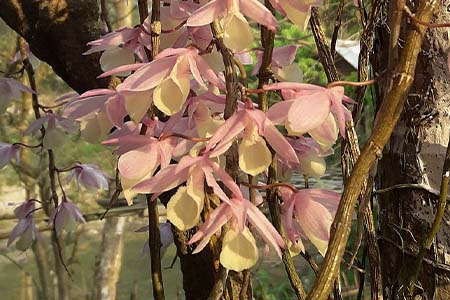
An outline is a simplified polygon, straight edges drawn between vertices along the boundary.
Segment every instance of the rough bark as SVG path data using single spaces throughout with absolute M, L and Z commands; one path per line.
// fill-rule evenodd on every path
M 48 63 L 61 78 L 77 92 L 81 93 L 89 89 L 108 86 L 108 79 L 96 80 L 97 76 L 102 73 L 99 63 L 99 54 L 94 54 L 87 56 L 81 54 L 87 50 L 86 44 L 90 41 L 97 39 L 102 33 L 102 27 L 99 15 L 99 8 L 96 0 L 0 0 L 0 17 L 13 29 L 29 43 L 31 51 L 40 59 Z
M 116 300 L 116 287 L 119 277 L 122 263 L 123 243 L 123 232 L 127 217 L 112 217 L 110 218 L 106 218 L 103 230 L 101 250 L 100 249 L 99 260 L 96 267 L 96 286 L 95 297 L 92 299 L 101 300 Z
M 429 231 L 435 214 L 442 169 L 449 135 L 449 126 L 450 98 L 448 94 L 449 74 L 447 67 L 447 52 L 449 45 L 448 29 L 428 29 L 417 64 L 415 81 L 407 99 L 406 106 L 400 121 L 383 153 L 383 157 L 379 164 L 379 177 L 378 188 L 384 188 L 403 183 L 423 183 L 426 189 L 396 189 L 382 194 L 378 197 L 379 205 L 380 245 L 385 299 L 403 299 L 405 279 L 411 272 L 415 257 L 421 244 Z M 447 213 L 433 247 L 427 255 L 418 279 L 415 299 L 450 299 L 450 268 L 445 266 L 450 256 L 450 214 Z M 439 23 L 449 22 L 447 4 L 441 6 L 433 21 Z M 383 69 L 383 58 L 379 58 L 379 69 Z

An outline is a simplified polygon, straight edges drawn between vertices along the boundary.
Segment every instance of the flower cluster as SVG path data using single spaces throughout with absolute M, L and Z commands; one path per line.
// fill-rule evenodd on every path
M 282 175 L 292 171 L 318 178 L 324 174 L 326 166 L 324 157 L 330 154 L 339 134 L 345 139 L 345 122 L 352 118 L 345 104 L 352 104 L 341 86 L 328 88 L 302 83 L 302 72 L 294 61 L 299 45 L 288 45 L 274 49 L 271 64 L 274 83 L 265 86 L 257 92 L 279 91 L 283 98 L 264 113 L 250 98 L 251 91 L 242 86 L 235 112 L 228 119 L 224 117 L 227 98 L 223 64 L 217 62 L 220 58 L 210 26 L 217 19 L 223 28 L 223 42 L 237 61 L 243 64 L 251 64 L 250 48 L 253 41 L 253 34 L 246 17 L 275 32 L 278 26 L 275 16 L 258 0 L 235 0 L 189 1 L 171 0 L 169 5 L 161 6 L 162 35 L 161 52 L 149 62 L 145 54 L 150 48 L 149 36 L 150 26 L 148 19 L 135 28 L 122 28 L 88 44 L 91 48 L 85 54 L 103 52 L 100 62 L 105 72 L 100 77 L 114 76 L 125 77 L 114 89 L 99 89 L 88 91 L 72 100 L 65 106 L 62 118 L 50 112 L 30 125 L 28 132 L 33 133 L 46 124 L 48 134 L 42 143 L 48 150 L 59 145 L 59 132 L 74 130 L 72 119 L 80 123 L 82 137 L 89 142 L 100 141 L 113 148 L 113 153 L 118 156 L 118 170 L 124 195 L 130 205 L 137 194 L 153 194 L 153 199 L 172 189 L 177 189 L 167 204 L 167 218 L 179 230 L 198 229 L 188 243 L 196 245 L 195 254 L 203 249 L 214 234 L 225 229 L 220 261 L 226 268 L 238 271 L 252 267 L 259 258 L 254 234 L 258 235 L 280 255 L 282 249 L 287 247 L 281 235 L 240 186 L 226 171 L 223 159 L 233 145 L 237 145 L 239 173 L 263 179 L 273 159 L 278 160 Z M 309 239 L 323 255 L 326 251 L 331 223 L 340 197 L 338 193 L 320 189 L 302 189 L 281 187 L 283 223 L 291 243 L 303 250 L 302 237 Z M 320 1 L 270 0 L 273 7 L 301 28 L 305 25 L 311 6 L 320 5 Z M 94 165 L 75 163 L 68 180 L 74 177 L 87 188 L 106 189 L 108 185 L 105 175 Z M 84 219 L 74 204 L 64 196 L 51 218 L 58 232 L 66 225 Z M 4 145 L 0 162 L 9 160 L 16 150 Z M 263 51 L 253 50 L 259 62 L 254 66 L 252 74 L 257 74 L 262 63 Z M 219 202 L 205 204 L 211 191 L 219 198 Z

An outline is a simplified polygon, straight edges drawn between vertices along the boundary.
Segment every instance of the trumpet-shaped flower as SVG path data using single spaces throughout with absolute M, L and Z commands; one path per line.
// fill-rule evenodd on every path
M 239 51 L 249 47 L 253 41 L 253 35 L 250 27 L 244 15 L 249 17 L 258 23 L 269 28 L 270 30 L 275 31 L 277 24 L 276 19 L 268 9 L 257 0 L 213 0 L 203 6 L 192 14 L 187 21 L 187 26 L 201 26 L 206 25 L 214 21 L 218 17 L 223 17 L 221 22 L 224 29 L 224 42 L 227 47 L 234 50 Z
M 1 143 L 0 141 L 0 168 L 3 168 L 12 158 L 16 158 L 16 162 L 19 162 L 20 156 L 20 146 L 17 144 L 13 144 Z
M 298 26 L 301 31 L 305 30 L 310 16 L 310 8 L 313 6 L 320 6 L 323 2 L 323 0 L 270 0 L 270 1 L 274 8 L 278 10 L 281 14 L 285 16 L 293 23 Z
M 344 95 L 344 88 L 340 86 L 333 87 L 329 89 L 322 87 L 309 84 L 287 82 L 272 84 L 264 87 L 265 90 L 281 90 L 285 100 L 273 105 L 268 112 L 268 116 L 276 125 L 284 125 L 289 132 L 294 135 L 301 135 L 308 132 L 314 137 L 314 132 L 318 137 L 318 142 L 324 144 L 330 141 L 321 141 L 321 139 L 331 138 L 333 134 L 333 124 L 334 118 L 330 118 L 330 113 L 336 117 L 341 135 L 345 138 L 345 122 L 351 119 L 351 115 L 347 108 L 343 105 L 343 102 L 352 103 L 354 101 Z M 319 127 L 326 126 L 323 128 Z
M 162 169 L 154 176 L 149 179 L 145 180 L 134 186 L 133 190 L 139 193 L 149 193 L 158 194 L 172 189 L 188 180 L 192 183 L 196 183 L 191 188 L 197 190 L 196 195 L 200 195 L 202 189 L 197 187 L 205 180 L 208 185 L 213 188 L 215 194 L 224 202 L 229 202 L 229 199 L 217 183 L 214 175 L 220 180 L 235 194 L 240 194 L 239 188 L 229 175 L 222 169 L 221 169 L 217 163 L 210 159 L 209 153 L 204 153 L 202 156 L 194 157 L 188 155 L 183 157 L 178 164 L 170 165 Z
M 76 205 L 67 198 L 63 198 L 61 202 L 50 217 L 49 219 L 49 223 L 53 223 L 55 227 L 56 233 L 60 233 L 62 229 L 71 230 L 75 227 L 76 223 L 79 222 L 86 223 L 86 222 L 83 216 Z
M 273 124 L 270 120 L 262 111 L 251 108 L 245 108 L 237 112 L 227 120 L 217 130 L 210 140 L 205 151 L 211 150 L 211 157 L 215 157 L 221 155 L 230 147 L 232 142 L 238 137 L 241 132 L 245 130 L 242 142 L 239 148 L 239 158 L 240 166 L 245 173 L 255 175 L 266 169 L 270 163 L 270 153 L 265 142 L 262 138 L 263 136 L 279 156 L 287 165 L 292 167 L 298 164 L 298 159 L 292 147 Z
M 63 132 L 70 132 L 74 131 L 78 128 L 76 124 L 71 120 L 67 118 L 56 115 L 50 111 L 45 116 L 41 117 L 30 124 L 24 134 L 33 134 L 37 132 L 40 128 L 47 124 L 47 129 L 43 140 L 43 144 L 45 148 L 50 149 L 55 148 L 63 144 L 66 137 L 66 134 Z
M 149 16 L 142 25 L 132 28 L 122 28 L 113 32 L 108 33 L 97 40 L 89 42 L 87 45 L 91 48 L 82 54 L 87 55 L 92 53 L 106 51 L 106 52 L 113 49 L 119 49 L 120 47 L 129 49 L 139 55 L 139 56 L 143 61 L 147 60 L 145 49 L 146 47 L 148 50 L 148 45 L 151 45 L 149 32 L 151 32 L 151 21 Z
M 203 79 L 207 80 L 210 83 L 221 88 L 224 86 L 222 82 L 199 54 L 196 48 L 174 49 L 170 48 L 163 51 L 150 63 L 142 65 L 136 65 L 137 71 L 131 75 L 121 84 L 120 88 L 124 93 L 131 92 L 135 93 L 153 90 L 153 102 L 157 108 L 167 115 L 172 116 L 181 110 L 187 98 L 191 88 L 190 79 L 191 74 L 202 89 L 208 89 Z M 102 75 L 110 75 L 116 72 L 122 72 L 125 68 L 118 68 Z M 133 65 L 129 68 L 134 68 Z
M 16 80 L 12 78 L 0 78 L 0 113 L 5 112 L 10 103 L 11 99 L 16 99 L 20 98 L 22 92 L 34 94 L 36 93 L 33 90 Z
M 73 168 L 73 170 L 69 173 L 68 180 L 69 183 L 73 177 L 77 177 L 77 184 L 79 185 L 81 184 L 88 189 L 99 189 L 108 190 L 108 184 L 107 177 L 103 171 L 97 166 L 92 164 L 86 164 L 76 163 Z
M 21 251 L 24 251 L 31 247 L 33 241 L 37 238 L 38 234 L 32 214 L 35 209 L 35 204 L 36 200 L 31 199 L 23 202 L 15 208 L 14 213 L 19 220 L 18 224 L 14 227 L 9 236 L 7 244 L 8 248 L 18 237 L 19 239 L 16 244 L 16 248 Z
M 111 138 L 102 143 L 106 145 L 117 145 L 120 147 L 114 152 L 120 155 L 118 162 L 118 169 L 122 179 L 122 185 L 125 197 L 131 206 L 132 200 L 136 193 L 130 190 L 132 186 L 152 176 L 159 165 L 162 169 L 168 166 L 172 157 L 173 151 L 176 145 L 176 138 L 157 139 L 149 136 L 131 134 L 117 137 Z
M 293 244 L 300 245 L 299 240 L 301 235 L 306 236 L 315 246 L 324 257 L 328 246 L 331 225 L 340 199 L 340 194 L 336 192 L 323 189 L 306 189 L 295 192 L 283 186 L 280 190 L 283 201 L 283 211 L 282 218 L 288 237 Z
M 193 253 L 198 253 L 207 245 L 211 237 L 217 232 L 228 222 L 230 222 L 230 229 L 225 235 L 226 237 L 223 242 L 222 251 L 220 258 L 221 263 L 231 269 L 238 271 L 253 266 L 256 262 L 258 257 L 256 249 L 256 244 L 253 236 L 247 228 L 247 221 L 250 223 L 267 244 L 272 246 L 281 258 L 281 253 L 280 248 L 284 248 L 285 244 L 282 238 L 273 226 L 259 209 L 249 201 L 242 198 L 242 194 L 232 196 L 229 202 L 220 204 L 208 217 L 188 243 L 191 244 L 199 242 Z
M 299 159 L 299 164 L 296 170 L 302 174 L 319 179 L 319 178 L 323 176 L 326 170 L 326 163 L 324 157 L 329 155 L 333 153 L 333 149 L 324 150 L 318 142 L 311 138 L 299 137 L 297 139 L 289 138 L 288 136 L 287 141 L 291 144 L 297 155 Z M 283 173 L 290 169 L 280 161 Z
M 303 75 L 301 70 L 298 64 L 293 64 L 299 45 L 288 45 L 286 46 L 278 47 L 273 49 L 271 68 L 276 78 L 281 81 L 300 82 L 303 80 Z M 252 71 L 252 75 L 256 75 L 258 72 L 261 66 L 263 58 L 263 51 L 260 50 L 256 50 L 255 53 L 258 60 Z

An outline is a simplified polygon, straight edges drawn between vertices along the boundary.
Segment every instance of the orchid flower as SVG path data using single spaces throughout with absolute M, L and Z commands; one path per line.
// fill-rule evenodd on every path
M 214 174 L 233 194 L 240 195 L 240 189 L 228 174 L 215 162 L 209 158 L 209 153 L 204 153 L 202 156 L 194 157 L 187 155 L 182 158 L 178 164 L 170 165 L 160 170 L 157 174 L 150 178 L 142 181 L 131 189 L 139 193 L 151 193 L 156 195 L 174 188 L 187 181 L 186 187 L 179 187 L 177 192 L 170 200 L 167 207 L 167 216 L 170 221 L 181 230 L 186 230 L 193 227 L 198 223 L 203 206 L 204 200 L 204 185 L 205 179 L 208 186 L 212 187 L 215 194 L 224 202 L 230 202 L 229 198 L 215 180 Z
M 271 154 L 266 144 L 266 140 L 279 156 L 287 165 L 294 166 L 298 163 L 298 159 L 292 147 L 273 124 L 270 120 L 262 111 L 251 108 L 245 108 L 237 112 L 228 119 L 217 130 L 211 138 L 206 148 L 206 151 L 212 150 L 211 157 L 215 157 L 221 155 L 227 150 L 242 131 L 244 131 L 244 135 L 241 143 L 239 147 L 239 166 L 246 173 L 254 176 L 266 170 L 271 161 Z
M 154 105 L 161 111 L 167 115 L 172 116 L 181 110 L 189 94 L 191 86 L 190 81 L 190 74 L 196 80 L 200 87 L 206 90 L 208 89 L 203 79 L 208 80 L 210 84 L 223 88 L 223 83 L 200 55 L 198 49 L 192 48 L 174 49 L 170 48 L 163 51 L 151 62 L 147 64 L 130 65 L 130 69 L 134 68 L 138 70 L 126 79 L 121 85 L 120 89 L 125 93 L 130 92 L 135 93 L 153 90 L 152 96 Z M 101 75 L 104 76 L 114 74 L 114 72 L 121 72 L 125 69 L 121 67 Z M 139 97 L 132 103 L 133 107 L 142 105 Z
M 16 248 L 21 251 L 24 251 L 31 247 L 32 243 L 36 239 L 38 235 L 38 231 L 35 225 L 34 219 L 32 214 L 35 209 L 35 204 L 36 200 L 32 199 L 23 202 L 15 208 L 14 213 L 19 220 L 18 224 L 13 228 L 10 234 L 8 239 L 7 246 L 8 248 L 18 237 L 19 239 L 16 244 Z
M 196 46 L 202 49 L 206 49 L 210 45 L 212 38 L 212 33 L 209 25 L 198 27 L 187 27 L 185 24 L 190 15 L 200 7 L 198 3 L 187 1 L 175 1 L 171 1 L 171 6 L 165 6 L 161 7 L 161 24 L 163 32 L 162 31 L 161 46 L 162 49 L 171 48 L 180 48 L 185 47 L 190 39 Z
M 305 133 L 309 133 L 318 142 L 325 148 L 330 146 L 335 143 L 336 127 L 336 119 L 342 137 L 345 138 L 345 122 L 351 119 L 351 114 L 342 102 L 353 103 L 355 102 L 344 95 L 344 88 L 340 86 L 332 87 L 330 89 L 310 84 L 296 83 L 285 82 L 287 83 L 277 83 L 265 86 L 264 90 L 281 90 L 283 96 L 285 100 L 275 104 L 269 110 L 267 114 L 270 119 L 277 125 L 284 125 L 290 134 L 299 136 Z
M 304 31 L 306 27 L 309 20 L 310 14 L 310 10 L 312 6 L 319 6 L 323 4 L 323 0 L 270 0 L 273 7 L 277 10 L 283 15 L 287 17 L 291 22 L 298 26 L 301 31 Z
M 75 227 L 77 221 L 78 222 L 86 223 L 86 222 L 82 214 L 74 203 L 67 198 L 64 198 L 52 214 L 49 219 L 49 224 L 53 223 L 55 227 L 56 233 L 60 233 L 62 229 L 71 230 Z
M 0 141 L 0 169 L 4 167 L 12 158 L 15 158 L 16 162 L 19 162 L 20 158 L 20 146 L 17 144 L 13 144 L 1 143 Z
M 203 6 L 192 14 L 187 21 L 187 26 L 201 26 L 211 24 L 217 17 L 222 17 L 221 23 L 224 30 L 223 36 L 225 45 L 232 50 L 240 51 L 249 47 L 253 41 L 253 34 L 249 25 L 244 15 L 249 17 L 258 23 L 274 31 L 276 30 L 277 22 L 275 18 L 267 8 L 257 0 L 213 0 Z
M 237 195 L 235 194 L 228 203 L 222 203 L 210 214 L 205 222 L 201 225 L 199 229 L 190 240 L 187 244 L 199 243 L 193 253 L 198 253 L 207 245 L 211 237 L 217 232 L 228 222 L 231 222 L 230 230 L 226 232 L 222 245 L 222 251 L 220 255 L 220 260 L 221 264 L 230 269 L 238 271 L 252 267 L 256 262 L 258 258 L 258 253 L 255 240 L 253 236 L 246 225 L 248 221 L 260 235 L 266 243 L 272 246 L 281 258 L 281 253 L 280 248 L 284 248 L 285 244 L 282 238 L 273 226 L 259 209 L 249 201 L 242 198 L 242 194 Z
M 157 139 L 149 136 L 139 135 L 127 135 L 109 139 L 102 143 L 106 145 L 119 145 L 119 148 L 114 152 L 120 156 L 118 162 L 118 168 L 122 181 L 122 186 L 124 195 L 130 206 L 133 202 L 133 197 L 138 193 L 131 191 L 131 187 L 140 182 L 151 177 L 159 165 L 163 169 L 168 166 L 172 157 L 172 153 L 176 145 L 176 138 Z
M 79 185 L 81 184 L 88 189 L 96 189 L 96 190 L 100 189 L 107 190 L 108 188 L 108 182 L 105 174 L 98 166 L 91 164 L 82 164 L 77 162 L 71 171 L 68 176 L 68 183 L 72 180 L 73 176 L 77 178 L 77 184 Z
M 56 115 L 53 112 L 49 111 L 46 115 L 39 118 L 31 123 L 25 132 L 25 134 L 34 134 L 41 128 L 46 124 L 47 124 L 46 132 L 43 140 L 43 144 L 45 148 L 50 149 L 57 147 L 64 143 L 66 136 L 65 132 L 72 132 L 78 129 L 75 123 L 71 120 L 67 118 Z
M 116 54 L 121 53 L 123 55 L 125 52 L 130 53 L 136 53 L 144 62 L 146 59 L 145 48 L 149 49 L 147 46 L 151 44 L 150 39 L 149 32 L 151 32 L 151 22 L 150 17 L 143 21 L 143 25 L 132 28 L 123 28 L 113 32 L 108 33 L 97 40 L 89 42 L 87 45 L 92 48 L 82 54 L 87 55 L 92 53 L 106 51 L 102 54 L 109 53 L 106 55 L 111 55 L 113 51 L 117 51 Z M 133 60 L 134 62 L 134 55 Z
M 300 236 L 304 235 L 311 241 L 324 257 L 328 246 L 331 225 L 340 200 L 340 194 L 336 192 L 323 189 L 305 189 L 294 192 L 290 188 L 281 187 L 280 190 L 283 201 L 282 219 L 289 239 L 294 244 L 303 248 Z
M 271 68 L 273 72 L 275 77 L 280 81 L 284 81 L 299 82 L 303 81 L 303 75 L 301 70 L 298 64 L 294 64 L 294 62 L 297 50 L 301 46 L 297 45 L 289 45 L 285 46 L 279 47 L 273 49 Z M 258 72 L 261 66 L 263 58 L 263 51 L 259 50 L 256 50 L 255 53 L 258 60 L 257 64 L 254 67 L 251 74 L 255 76 Z
M 22 92 L 34 94 L 36 93 L 30 88 L 24 85 L 20 82 L 12 78 L 0 78 L 0 113 L 4 113 L 8 107 L 10 103 L 11 99 L 16 99 L 20 98 Z
M 165 253 L 170 245 L 172 245 L 174 241 L 174 239 L 170 223 L 166 222 L 167 223 L 160 223 L 158 227 L 159 227 L 160 239 L 161 243 L 160 252 L 161 257 L 164 257 Z M 148 238 L 144 244 L 142 251 L 142 254 L 150 253 L 150 249 L 149 245 L 148 240 Z M 148 232 L 149 230 L 149 225 L 146 225 L 136 230 L 135 232 Z
M 302 174 L 319 179 L 321 177 L 325 174 L 326 168 L 326 163 L 324 157 L 329 155 L 333 153 L 332 148 L 325 150 L 321 147 L 321 145 L 311 138 L 306 138 L 301 136 L 295 139 L 288 137 L 287 139 L 295 151 L 299 159 L 299 163 L 296 170 Z M 284 173 L 288 170 L 290 170 L 289 167 L 284 165 L 282 161 L 280 161 L 283 172 Z

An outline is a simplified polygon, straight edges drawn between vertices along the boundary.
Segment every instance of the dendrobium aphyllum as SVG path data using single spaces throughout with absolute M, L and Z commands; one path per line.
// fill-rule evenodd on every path
M 322 189 L 314 189 L 314 188 L 299 190 L 295 192 L 289 188 L 281 187 L 280 190 L 283 201 L 282 220 L 288 237 L 293 244 L 303 248 L 300 236 L 305 236 L 311 241 L 323 256 L 326 252 L 330 235 L 330 228 L 340 200 L 340 194 L 333 191 Z
M 30 88 L 24 85 L 20 82 L 12 78 L 0 78 L 0 113 L 4 113 L 8 107 L 12 99 L 19 99 L 21 95 L 21 92 L 31 93 L 32 95 L 36 93 Z
M 31 123 L 25 132 L 25 134 L 34 134 L 43 126 L 47 123 L 46 132 L 43 141 L 43 146 L 48 149 L 56 148 L 60 146 L 64 143 L 66 136 L 65 132 L 71 132 L 76 131 L 78 127 L 75 122 L 67 118 L 59 116 L 50 111 L 44 116 L 43 116 Z
M 142 25 L 132 28 L 123 28 L 113 32 L 108 33 L 97 40 L 92 41 L 87 44 L 91 48 L 82 54 L 87 55 L 92 53 L 106 51 L 103 53 L 113 53 L 110 51 L 119 51 L 119 53 L 124 54 L 126 50 L 129 56 L 128 52 L 135 53 L 140 57 L 142 61 L 147 61 L 145 50 L 145 48 L 149 49 L 149 45 L 151 45 L 149 32 L 151 32 L 151 24 L 150 17 L 144 21 Z
M 291 22 L 298 26 L 301 31 L 305 30 L 306 27 L 309 20 L 310 14 L 310 8 L 313 6 L 319 6 L 323 4 L 323 0 L 269 0 L 275 9 L 279 11 L 282 15 L 286 16 Z
M 294 63 L 295 58 L 299 45 L 288 45 L 286 46 L 278 47 L 273 49 L 271 68 L 276 78 L 281 81 L 299 82 L 303 82 L 303 74 L 298 64 Z M 256 65 L 254 67 L 251 74 L 254 75 L 258 74 L 260 68 L 262 63 L 263 57 L 263 51 L 259 50 L 255 50 L 255 54 L 258 60 Z
M 188 243 L 192 244 L 200 241 L 193 253 L 198 253 L 207 245 L 211 237 L 217 232 L 227 223 L 230 225 L 225 234 L 222 244 L 222 251 L 220 257 L 221 264 L 227 268 L 238 271 L 252 267 L 258 261 L 258 251 L 255 239 L 247 226 L 247 220 L 267 244 L 272 246 L 281 258 L 281 253 L 280 248 L 285 248 L 284 240 L 270 222 L 258 208 L 239 193 L 230 198 L 230 202 L 220 204 L 208 217 Z
M 17 144 L 13 144 L 1 143 L 0 141 L 0 168 L 2 168 L 13 158 L 15 158 L 16 162 L 19 162 L 20 158 L 20 146 Z
M 14 213 L 16 217 L 19 221 L 17 225 L 13 228 L 10 234 L 8 239 L 7 246 L 8 248 L 18 237 L 19 239 L 16 244 L 16 248 L 21 251 L 24 251 L 31 247 L 32 243 L 38 236 L 38 231 L 35 225 L 33 214 L 35 210 L 35 199 L 31 199 L 23 202 L 15 208 Z
M 243 50 L 249 47 L 253 41 L 253 34 L 249 25 L 244 15 L 249 17 L 258 23 L 274 31 L 276 30 L 277 22 L 275 18 L 267 8 L 257 0 L 213 0 L 203 6 L 192 14 L 187 21 L 187 26 L 201 26 L 211 24 L 217 17 L 222 17 L 221 23 L 224 30 L 223 37 L 225 45 L 232 50 L 239 51 Z
M 49 224 L 53 223 L 55 230 L 59 235 L 62 229 L 66 229 L 67 231 L 71 231 L 75 227 L 77 222 L 86 223 L 86 222 L 82 214 L 74 203 L 65 197 L 64 196 L 61 202 L 50 217 L 49 220 Z
M 344 95 L 344 89 L 341 85 L 330 88 L 326 88 L 310 84 L 283 82 L 265 86 L 264 90 L 281 90 L 284 100 L 273 105 L 269 110 L 267 115 L 275 125 L 284 125 L 290 134 L 298 136 L 308 133 L 320 143 L 324 148 L 329 147 L 335 143 L 336 127 L 336 120 L 342 137 L 345 138 L 345 122 L 351 119 L 351 114 L 342 102 L 353 103 L 355 102 Z
M 92 164 L 82 164 L 77 162 L 74 165 L 68 176 L 67 181 L 70 182 L 74 176 L 75 178 L 76 176 L 78 187 L 81 183 L 85 188 L 90 189 L 97 190 L 101 189 L 106 190 L 108 189 L 108 184 L 107 177 L 103 171 L 97 166 Z
M 130 206 L 133 202 L 133 198 L 137 193 L 131 191 L 131 187 L 140 182 L 151 177 L 158 167 L 164 168 L 168 166 L 172 157 L 172 153 L 176 145 L 176 138 L 171 137 L 160 139 L 145 135 L 133 134 L 110 138 L 102 143 L 106 145 L 116 145 L 120 147 L 115 150 L 116 154 L 120 155 L 118 162 L 118 169 L 121 176 L 123 192 L 126 199 Z
M 152 96 L 154 105 L 161 111 L 167 115 L 172 116 L 181 110 L 189 94 L 191 87 L 190 78 L 191 74 L 195 80 L 202 89 L 209 90 L 203 79 L 207 80 L 210 84 L 223 89 L 224 85 L 207 63 L 199 54 L 199 50 L 195 48 L 182 48 L 176 49 L 170 48 L 161 52 L 152 62 L 143 65 L 135 64 L 137 71 L 128 77 L 121 85 L 121 89 L 124 93 L 131 92 L 135 93 L 153 90 Z M 120 67 L 101 75 L 102 77 L 111 75 L 124 70 L 126 68 Z M 134 102 L 136 106 L 142 105 L 139 100 Z
M 178 164 L 169 165 L 161 170 L 154 176 L 150 179 L 144 180 L 131 189 L 140 193 L 154 193 L 158 194 L 171 189 L 179 185 L 188 180 L 188 189 L 190 187 L 189 183 L 192 183 L 192 192 L 200 198 L 204 195 L 203 188 L 203 181 L 206 179 L 207 184 L 211 187 L 221 200 L 226 201 L 230 200 L 219 186 L 215 180 L 213 173 L 232 191 L 238 192 L 239 188 L 227 173 L 215 162 L 209 158 L 209 153 L 202 153 L 202 155 L 194 157 L 189 155 L 183 157 Z
M 239 166 L 246 173 L 254 176 L 266 170 L 271 161 L 271 154 L 266 144 L 267 141 L 286 165 L 292 167 L 298 164 L 298 159 L 292 147 L 265 114 L 260 110 L 252 108 L 245 108 L 238 111 L 228 119 L 217 130 L 211 138 L 206 148 L 206 151 L 211 151 L 210 157 L 216 157 L 224 153 L 230 147 L 232 142 L 244 131 L 242 141 L 239 147 Z
M 296 138 L 287 137 L 288 141 L 295 151 L 299 159 L 299 163 L 295 170 L 304 175 L 318 179 L 324 175 L 326 170 L 326 163 L 324 158 L 329 155 L 333 154 L 333 149 L 331 148 L 324 150 L 319 143 L 318 143 L 312 138 L 306 138 L 302 136 Z M 280 160 L 281 169 L 283 174 L 292 169 L 287 166 Z

